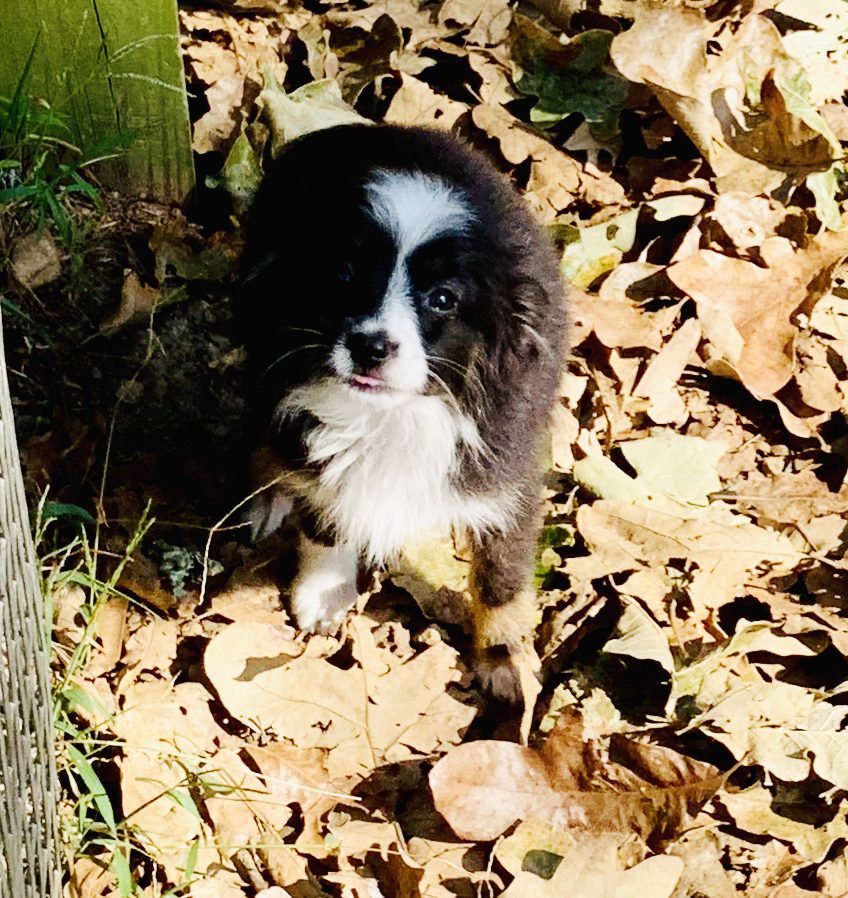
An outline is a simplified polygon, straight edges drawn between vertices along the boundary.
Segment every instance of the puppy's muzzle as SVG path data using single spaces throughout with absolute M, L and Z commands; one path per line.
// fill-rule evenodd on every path
M 390 339 L 385 331 L 368 332 L 352 332 L 345 338 L 345 345 L 357 372 L 368 372 L 378 367 L 396 355 L 398 350 L 398 344 Z

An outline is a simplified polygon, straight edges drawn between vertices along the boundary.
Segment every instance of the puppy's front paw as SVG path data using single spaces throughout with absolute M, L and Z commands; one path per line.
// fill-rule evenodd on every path
M 358 566 L 358 557 L 356 552 L 345 546 L 324 544 L 310 539 L 305 533 L 301 533 L 299 552 L 299 571 L 292 586 L 291 608 L 300 629 L 327 634 L 337 631 L 349 609 L 355 604 L 357 597 L 356 581 Z
M 296 579 L 292 589 L 291 608 L 298 627 L 303 630 L 327 635 L 331 635 L 338 631 L 348 612 L 355 603 L 358 593 L 354 582 L 344 582 L 333 585 L 328 585 L 325 577 L 307 576 Z
M 256 494 L 245 506 L 241 516 L 242 522 L 249 526 L 251 539 L 254 543 L 263 539 L 280 528 L 284 520 L 292 510 L 293 503 L 290 497 L 278 490 L 269 489 Z
M 511 602 L 493 606 L 477 601 L 473 607 L 476 650 L 475 668 L 478 679 L 486 690 L 496 698 L 513 703 L 533 703 L 539 689 L 536 675 L 540 668 L 540 662 L 533 646 L 533 626 L 535 619 L 535 604 L 530 592 L 516 596 Z
M 479 657 L 475 664 L 475 672 L 482 687 L 496 699 L 513 704 L 517 704 L 521 702 L 523 695 L 519 670 L 505 650 L 502 658 Z
M 506 646 L 495 646 L 478 652 L 474 667 L 479 682 L 494 698 L 513 704 L 534 703 L 540 688 L 537 676 L 541 666 L 539 658 L 532 646 L 522 645 L 510 651 Z

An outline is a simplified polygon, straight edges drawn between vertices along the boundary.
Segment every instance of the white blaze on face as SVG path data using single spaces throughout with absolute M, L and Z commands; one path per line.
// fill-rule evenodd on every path
M 366 196 L 371 215 L 392 237 L 396 250 L 396 260 L 383 300 L 375 313 L 361 324 L 360 330 L 365 333 L 385 332 L 389 340 L 397 344 L 397 353 L 381 367 L 388 386 L 403 393 L 421 393 L 428 381 L 428 365 L 407 272 L 407 260 L 417 248 L 444 234 L 462 232 L 473 214 L 459 193 L 441 179 L 421 173 L 397 172 L 381 172 L 366 185 Z M 331 358 L 336 371 L 342 376 L 353 374 L 353 364 L 347 351 L 340 342 L 334 349 Z

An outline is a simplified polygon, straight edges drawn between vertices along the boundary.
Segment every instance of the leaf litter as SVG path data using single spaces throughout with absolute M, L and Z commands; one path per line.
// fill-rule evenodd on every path
M 839 896 L 848 891 L 848 755 L 844 682 L 848 673 L 846 579 L 848 316 L 845 150 L 848 77 L 843 4 L 835 0 L 743 4 L 602 0 L 515 7 L 499 0 L 289 5 L 263 0 L 236 1 L 181 9 L 198 162 L 217 226 L 201 228 L 180 214 L 147 210 L 86 308 L 70 283 L 17 278 L 31 292 L 61 290 L 84 310 L 80 357 L 101 371 L 71 439 L 44 428 L 59 400 L 35 390 L 49 346 L 12 321 L 11 354 L 26 377 L 18 403 L 30 486 L 52 481 L 55 499 L 97 511 L 107 552 L 121 556 L 147 498 L 159 519 L 93 614 L 86 591 L 50 557 L 57 668 L 78 730 L 99 741 L 91 770 L 102 778 L 139 895 L 242 896 L 675 896 Z M 378 573 L 339 636 L 303 638 L 284 611 L 292 535 L 285 531 L 251 550 L 221 517 L 237 446 L 242 354 L 233 334 L 227 291 L 239 243 L 227 216 L 245 208 L 267 155 L 307 130 L 364 118 L 451 127 L 489 154 L 516 182 L 561 249 L 563 275 L 572 285 L 573 345 L 552 427 L 536 610 L 540 692 L 521 709 L 505 709 L 480 693 L 468 668 L 467 562 L 461 545 L 447 541 L 411 548 L 397 569 Z M 101 840 L 77 834 L 71 842 L 69 896 L 120 895 L 119 866 Z M 91 486 L 110 431 L 111 464 L 102 496 Z M 164 415 L 168 397 L 184 390 L 183 421 Z M 20 307 L 35 323 L 54 321 L 33 301 Z

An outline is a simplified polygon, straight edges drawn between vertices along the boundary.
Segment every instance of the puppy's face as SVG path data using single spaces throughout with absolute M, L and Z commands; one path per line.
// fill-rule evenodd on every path
M 475 213 L 461 192 L 435 177 L 417 173 L 382 172 L 353 191 L 317 272 L 297 291 L 302 294 L 289 303 L 277 358 L 270 357 L 269 374 L 296 371 L 300 371 L 299 383 L 328 378 L 353 397 L 377 405 L 394 405 L 426 393 L 455 393 L 465 380 L 469 359 L 483 341 L 477 322 L 482 290 Z M 291 259 L 290 273 L 295 274 L 302 260 Z

